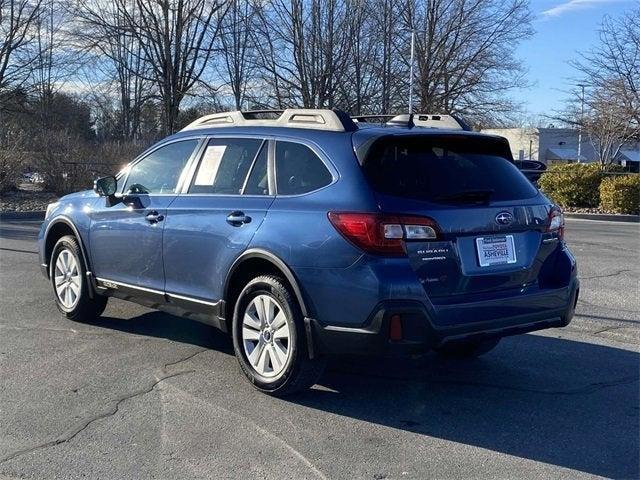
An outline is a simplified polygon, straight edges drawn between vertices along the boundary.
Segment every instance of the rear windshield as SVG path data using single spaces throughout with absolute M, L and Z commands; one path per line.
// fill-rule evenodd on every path
M 363 164 L 364 171 L 375 190 L 381 193 L 402 197 L 445 203 L 455 203 L 485 195 L 487 200 L 504 201 L 531 198 L 537 195 L 537 190 L 520 172 L 511 161 L 506 158 L 508 154 L 503 144 L 483 139 L 474 139 L 467 137 L 422 137 L 388 138 L 379 139 L 372 147 Z

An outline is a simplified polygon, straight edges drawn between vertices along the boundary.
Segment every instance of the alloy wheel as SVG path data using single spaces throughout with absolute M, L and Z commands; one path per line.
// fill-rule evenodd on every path
M 245 310 L 242 326 L 242 338 L 245 353 L 249 363 L 260 376 L 267 378 L 276 378 L 285 370 L 291 353 L 291 349 L 289 320 L 282 306 L 272 296 L 261 294 L 252 299 Z
M 81 284 L 80 274 L 77 261 L 71 251 L 67 249 L 62 249 L 57 258 L 54 271 L 54 283 L 56 296 L 63 307 L 70 310 L 74 308 L 80 298 Z

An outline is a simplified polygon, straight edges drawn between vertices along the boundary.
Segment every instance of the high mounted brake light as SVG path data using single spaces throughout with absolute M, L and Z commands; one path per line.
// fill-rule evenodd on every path
M 407 240 L 434 240 L 438 238 L 439 227 L 433 219 L 426 217 L 395 215 L 387 215 L 375 213 L 329 212 L 328 217 L 332 224 L 344 237 L 363 250 L 369 253 L 396 256 L 406 255 L 402 243 Z
M 564 217 L 562 209 L 557 206 L 552 206 L 549 212 L 547 232 L 557 233 L 559 239 L 562 240 L 564 236 Z

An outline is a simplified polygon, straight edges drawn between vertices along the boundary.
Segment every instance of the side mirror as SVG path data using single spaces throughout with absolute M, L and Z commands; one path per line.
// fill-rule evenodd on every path
M 94 181 L 94 190 L 99 196 L 108 197 L 112 197 L 116 193 L 117 189 L 117 179 L 113 176 L 107 176 L 98 179 Z

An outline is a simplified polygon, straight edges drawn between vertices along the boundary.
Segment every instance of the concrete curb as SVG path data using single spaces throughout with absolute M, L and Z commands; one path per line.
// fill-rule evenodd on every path
M 640 216 L 636 215 L 616 214 L 599 214 L 577 213 L 569 213 L 565 212 L 564 214 L 565 218 L 576 219 L 602 221 L 625 222 L 636 223 L 640 222 Z
M 0 220 L 34 220 L 32 221 L 40 220 L 40 221 L 44 220 L 45 215 L 45 211 L 9 211 L 5 212 L 0 212 Z

